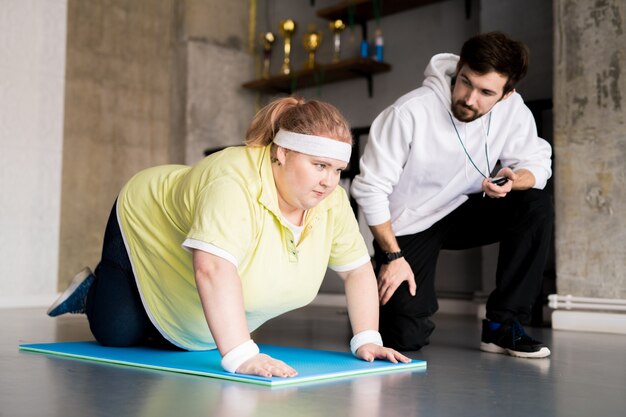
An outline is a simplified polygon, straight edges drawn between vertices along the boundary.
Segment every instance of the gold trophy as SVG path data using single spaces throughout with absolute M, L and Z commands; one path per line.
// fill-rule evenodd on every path
M 309 30 L 303 37 L 303 45 L 308 54 L 308 59 L 305 65 L 305 69 L 311 69 L 315 68 L 315 52 L 319 47 L 322 41 L 322 37 L 321 33 L 316 31 L 315 25 L 310 25 Z
M 341 39 L 341 33 L 345 28 L 345 24 L 342 20 L 338 19 L 330 23 L 330 29 L 333 34 L 333 55 L 332 62 L 336 62 L 340 61 Z
M 284 39 L 284 58 L 283 63 L 281 69 L 281 74 L 290 74 L 291 70 L 290 63 L 291 43 L 291 39 L 296 29 L 296 22 L 290 19 L 282 20 L 279 25 L 279 29 L 281 34 Z
M 270 69 L 270 65 L 272 46 L 275 41 L 274 33 L 270 32 L 266 32 L 262 37 L 261 41 L 263 49 L 263 63 L 262 78 L 265 79 L 269 78 Z

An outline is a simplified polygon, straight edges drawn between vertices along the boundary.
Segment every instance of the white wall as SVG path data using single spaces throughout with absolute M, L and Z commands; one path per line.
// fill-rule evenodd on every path
M 67 0 L 0 0 L 0 307 L 42 305 L 51 301 L 56 293 L 59 239 L 61 161 L 63 137 L 63 110 Z

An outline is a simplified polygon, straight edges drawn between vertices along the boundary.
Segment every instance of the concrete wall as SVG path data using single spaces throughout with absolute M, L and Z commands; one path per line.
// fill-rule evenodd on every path
M 241 84 L 253 75 L 253 58 L 248 52 L 210 43 L 193 41 L 188 43 L 187 50 L 188 58 L 187 91 L 185 126 L 186 150 L 185 163 L 193 164 L 202 158 L 206 149 L 243 144 L 245 133 L 254 114 L 254 105 L 253 94 L 240 88 Z
M 194 163 L 202 157 L 205 148 L 240 143 L 253 113 L 253 95 L 238 88 L 241 83 L 252 76 L 252 59 L 246 51 L 248 8 L 247 2 L 223 2 L 207 0 L 96 0 L 88 2 L 69 0 L 65 140 L 64 150 L 59 287 L 63 289 L 74 273 L 86 265 L 95 267 L 99 259 L 105 223 L 118 192 L 130 177 L 143 168 L 166 163 Z
M 128 1 L 124 0 L 69 0 L 66 73 L 65 120 L 63 163 L 59 273 L 59 287 L 63 288 L 76 272 L 86 265 L 94 267 L 99 259 L 104 228 L 113 203 L 123 184 L 140 169 L 169 162 L 172 143 L 177 136 L 172 129 L 172 81 L 171 70 L 173 57 L 175 4 L 174 0 L 156 2 L 151 0 Z
M 0 7 L 0 278 L 0 307 L 46 304 L 52 301 L 56 290 L 56 273 L 58 265 L 61 168 L 63 141 L 63 110 L 67 0 L 2 0 Z
M 192 164 L 201 159 L 206 149 L 242 144 L 248 126 L 254 114 L 254 94 L 241 88 L 241 84 L 254 76 L 254 57 L 250 54 L 248 42 L 249 1 L 226 2 L 210 0 L 185 0 L 185 4 L 182 42 L 186 51 L 186 56 L 184 115 L 185 163 Z
M 559 293 L 591 297 L 626 299 L 626 195 L 624 191 L 626 175 L 626 78 L 623 73 L 626 68 L 626 3 L 622 0 L 589 1 L 555 0 L 556 28 L 555 61 L 555 151 L 557 156 L 556 173 L 557 177 L 556 188 L 557 289 Z

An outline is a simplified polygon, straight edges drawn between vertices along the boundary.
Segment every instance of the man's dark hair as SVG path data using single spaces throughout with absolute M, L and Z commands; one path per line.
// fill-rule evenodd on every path
M 529 57 L 529 52 L 527 47 L 522 43 L 511 39 L 505 34 L 501 32 L 489 32 L 472 37 L 463 44 L 460 55 L 460 60 L 457 68 L 457 72 L 465 63 L 472 70 L 481 74 L 485 74 L 492 71 L 505 75 L 508 78 L 503 90 L 503 94 L 506 94 L 513 89 L 520 80 L 524 78 L 527 72 Z

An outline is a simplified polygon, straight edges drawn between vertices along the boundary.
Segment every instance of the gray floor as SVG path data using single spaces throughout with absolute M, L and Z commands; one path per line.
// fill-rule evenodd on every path
M 0 309 L 2 336 L 0 343 L 0 416 L 178 416 L 182 417 L 201 416 L 356 416 L 360 417 L 397 416 L 575 416 L 596 417 L 626 416 L 626 336 L 553 331 L 549 329 L 530 329 L 530 333 L 550 344 L 553 352 L 551 359 L 526 360 L 484 353 L 477 350 L 480 333 L 479 322 L 471 317 L 438 315 L 436 321 L 438 326 L 430 346 L 409 356 L 429 361 L 427 371 L 365 377 L 298 387 L 274 389 L 195 376 L 74 360 L 18 351 L 18 344 L 91 339 L 85 317 L 71 316 L 52 319 L 46 317 L 43 309 Z M 332 308 L 309 307 L 270 322 L 253 336 L 257 342 L 343 351 L 349 338 L 346 312 Z

